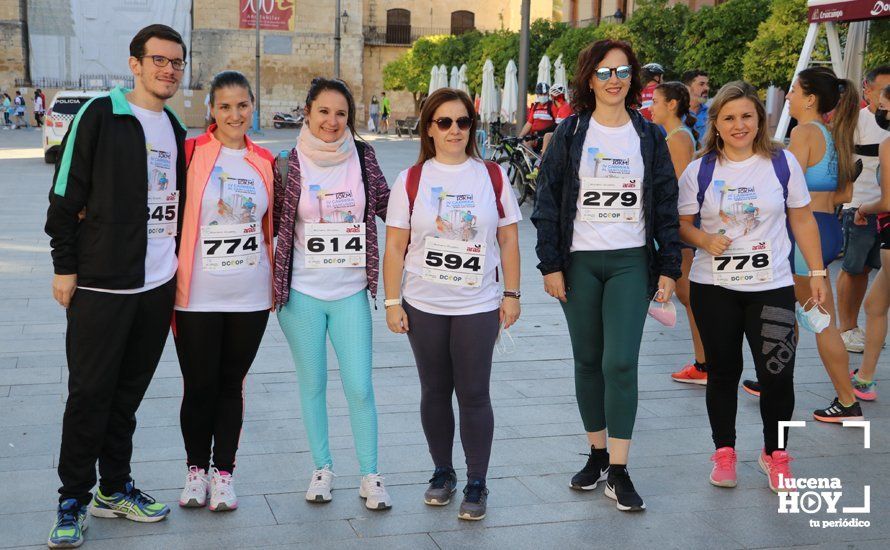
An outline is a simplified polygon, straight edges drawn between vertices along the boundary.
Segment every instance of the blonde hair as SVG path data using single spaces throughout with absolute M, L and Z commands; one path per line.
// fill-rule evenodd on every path
M 733 81 L 723 86 L 716 95 L 708 111 L 707 127 L 703 144 L 699 156 L 714 152 L 721 161 L 726 159 L 723 149 L 723 140 L 716 132 L 716 121 L 721 110 L 730 102 L 741 99 L 748 99 L 754 104 L 758 118 L 758 127 L 753 146 L 754 153 L 770 159 L 776 151 L 782 149 L 781 145 L 770 138 L 766 115 L 765 107 L 757 95 L 756 90 L 753 86 L 743 81 Z

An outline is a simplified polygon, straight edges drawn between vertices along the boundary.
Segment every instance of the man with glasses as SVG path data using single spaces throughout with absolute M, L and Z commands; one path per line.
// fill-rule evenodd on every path
M 54 267 L 53 296 L 67 311 L 66 348 L 69 378 L 58 471 L 62 483 L 56 521 L 47 542 L 50 548 L 79 546 L 82 542 L 87 510 L 95 517 L 124 518 L 139 522 L 161 521 L 170 510 L 135 487 L 130 472 L 135 414 L 154 373 L 166 341 L 174 304 L 177 243 L 185 197 L 184 126 L 165 104 L 178 90 L 185 66 L 186 48 L 179 33 L 165 25 L 152 25 L 140 30 L 131 42 L 129 64 L 136 85 L 132 91 L 118 88 L 87 103 L 78 113 L 64 138 L 50 196 L 45 230 L 50 237 Z M 96 463 L 99 467 L 99 485 L 94 498 L 90 492 L 96 482 Z

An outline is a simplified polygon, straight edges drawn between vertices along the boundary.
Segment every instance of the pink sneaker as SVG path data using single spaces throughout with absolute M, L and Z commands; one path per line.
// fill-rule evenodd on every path
M 759 464 L 762 470 L 768 477 L 770 489 L 776 493 L 781 492 L 796 492 L 796 488 L 785 488 L 780 481 L 782 479 L 790 479 L 792 475 L 790 467 L 790 462 L 794 460 L 786 451 L 780 450 L 774 451 L 771 456 L 766 454 L 763 449 L 759 458 Z
M 733 488 L 737 486 L 736 464 L 737 460 L 736 453 L 732 447 L 721 447 L 715 451 L 710 460 L 715 463 L 710 476 L 710 484 L 721 487 Z

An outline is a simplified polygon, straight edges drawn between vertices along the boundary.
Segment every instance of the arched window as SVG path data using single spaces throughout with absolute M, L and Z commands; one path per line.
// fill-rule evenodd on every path
M 458 35 L 471 31 L 475 29 L 474 18 L 474 13 L 469 11 L 462 10 L 458 11 L 452 12 L 451 17 L 451 34 Z
M 387 10 L 386 42 L 390 44 L 411 44 L 411 15 L 409 10 L 396 8 Z

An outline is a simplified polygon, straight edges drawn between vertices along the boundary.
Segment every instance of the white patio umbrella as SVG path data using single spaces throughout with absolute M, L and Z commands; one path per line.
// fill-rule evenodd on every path
M 467 81 L 467 74 L 466 76 L 467 67 L 464 63 L 460 68 L 458 74 L 458 89 L 470 94 Z
M 449 87 L 452 88 L 457 89 L 459 85 L 459 74 L 457 66 L 452 66 L 450 73 Z
M 428 90 L 428 95 L 430 95 L 439 88 L 439 72 L 437 66 L 433 66 L 431 70 L 429 83 Z
M 480 105 L 480 120 L 485 123 L 495 120 L 498 114 L 498 91 L 495 83 L 494 70 L 494 66 L 491 60 L 487 59 L 483 67 L 482 87 Z
M 443 64 L 439 66 L 439 88 L 449 87 L 449 76 L 447 67 Z
M 868 25 L 867 21 L 853 22 L 849 25 L 845 49 L 843 56 L 844 60 L 844 77 L 858 83 L 862 81 L 863 73 L 863 53 L 865 50 Z
M 542 82 L 546 83 L 549 86 L 551 82 L 551 65 L 549 57 L 545 54 L 541 59 L 538 66 L 538 75 L 537 80 L 535 84 Z
M 554 76 L 553 83 L 554 85 L 558 84 L 562 85 L 564 89 L 568 90 L 568 86 L 565 67 L 562 58 L 561 53 L 554 63 Z
M 503 122 L 510 123 L 514 123 L 516 115 L 518 99 L 517 67 L 511 58 L 506 67 L 505 72 L 504 83 L 500 113 Z

